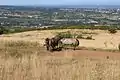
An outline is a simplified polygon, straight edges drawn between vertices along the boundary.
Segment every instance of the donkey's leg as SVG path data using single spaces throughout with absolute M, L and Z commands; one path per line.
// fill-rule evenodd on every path
M 51 52 L 53 52 L 53 47 L 51 45 L 49 48 L 50 53 Z
M 49 46 L 45 47 L 47 48 L 47 51 L 49 51 Z
M 76 46 L 74 46 L 74 50 L 76 50 Z
M 75 49 L 77 47 L 74 47 L 74 51 Z

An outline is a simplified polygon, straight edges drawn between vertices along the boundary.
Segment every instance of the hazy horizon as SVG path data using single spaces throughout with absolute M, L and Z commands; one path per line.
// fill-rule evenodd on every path
M 63 5 L 120 5 L 120 1 L 118 0 L 59 0 L 61 1 L 53 0 L 19 0 L 21 1 L 15 0 L 4 0 L 0 2 L 0 5 L 48 5 L 52 6 Z

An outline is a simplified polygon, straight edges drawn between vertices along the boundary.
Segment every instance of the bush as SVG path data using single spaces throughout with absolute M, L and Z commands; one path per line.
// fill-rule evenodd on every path
M 56 36 L 60 36 L 64 38 L 72 38 L 74 36 L 69 32 L 65 32 L 63 33 L 57 33 L 59 34 Z
M 84 38 L 82 34 L 73 34 L 69 32 L 61 32 L 63 33 L 59 33 L 55 36 L 61 36 L 63 38 L 73 38 L 74 36 L 78 36 L 76 38 L 83 39 L 92 40 L 96 40 L 92 38 L 92 35 L 85 37 Z
M 83 37 L 82 34 L 76 36 L 78 37 L 76 38 L 83 39 L 85 38 Z
M 0 27 L 0 35 L 4 34 L 5 29 L 2 27 Z
M 117 32 L 117 30 L 115 29 L 109 29 L 108 31 L 112 34 L 118 33 Z
M 87 36 L 86 40 L 87 39 L 93 40 L 91 39 L 93 39 L 92 36 L 91 34 L 91 36 Z
M 118 46 L 119 52 L 120 50 L 120 43 Z
M 2 35 L 4 33 L 3 30 L 0 30 L 0 35 Z

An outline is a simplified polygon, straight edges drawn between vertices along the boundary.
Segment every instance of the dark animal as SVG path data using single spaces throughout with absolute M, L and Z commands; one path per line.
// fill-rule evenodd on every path
M 56 36 L 52 38 L 46 38 L 45 41 L 45 45 L 47 49 L 47 50 L 52 51 L 58 47 L 58 45 L 59 41 L 63 38 L 60 36 Z
M 78 45 L 79 47 L 79 40 L 77 39 L 71 38 L 73 39 L 69 38 L 64 38 L 60 36 L 56 36 L 52 38 L 46 38 L 45 41 L 45 45 L 47 49 L 47 50 L 52 52 L 53 50 L 60 49 L 61 51 L 61 49 L 66 47 L 66 45 L 69 45 L 74 48 L 74 51 Z
M 47 38 L 46 37 L 44 46 L 46 46 L 46 49 L 49 50 L 49 38 Z

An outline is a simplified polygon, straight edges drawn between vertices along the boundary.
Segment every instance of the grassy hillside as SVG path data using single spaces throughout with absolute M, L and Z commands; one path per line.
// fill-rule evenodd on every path
M 61 29 L 59 30 L 42 30 L 44 31 L 40 30 L 42 31 L 37 30 L 35 31 L 31 31 L 19 33 L 9 34 L 0 35 L 0 40 L 7 40 L 7 41 L 11 40 L 16 41 L 20 40 L 24 41 L 37 42 L 41 44 L 42 46 L 46 37 L 47 39 L 47 37 L 50 38 L 54 36 L 59 33 L 63 33 L 61 34 L 66 33 L 62 36 L 69 37 L 73 36 L 75 35 L 76 37 L 76 34 L 80 42 L 80 45 L 79 46 L 89 47 L 96 48 L 105 49 L 109 49 L 118 50 L 118 46 L 120 42 L 120 35 L 119 37 L 120 31 L 118 30 L 117 29 L 117 33 L 113 34 L 110 34 L 108 30 L 97 30 L 81 29 Z M 70 32 L 69 34 L 66 34 L 67 31 L 67 33 Z
M 80 56 L 77 57 L 68 55 L 60 57 L 61 56 L 56 56 L 52 53 L 47 52 L 47 51 L 36 42 L 18 41 L 1 41 L 0 44 L 0 80 L 119 80 L 120 78 L 120 59 L 116 59 L 102 58 L 84 57 Z

